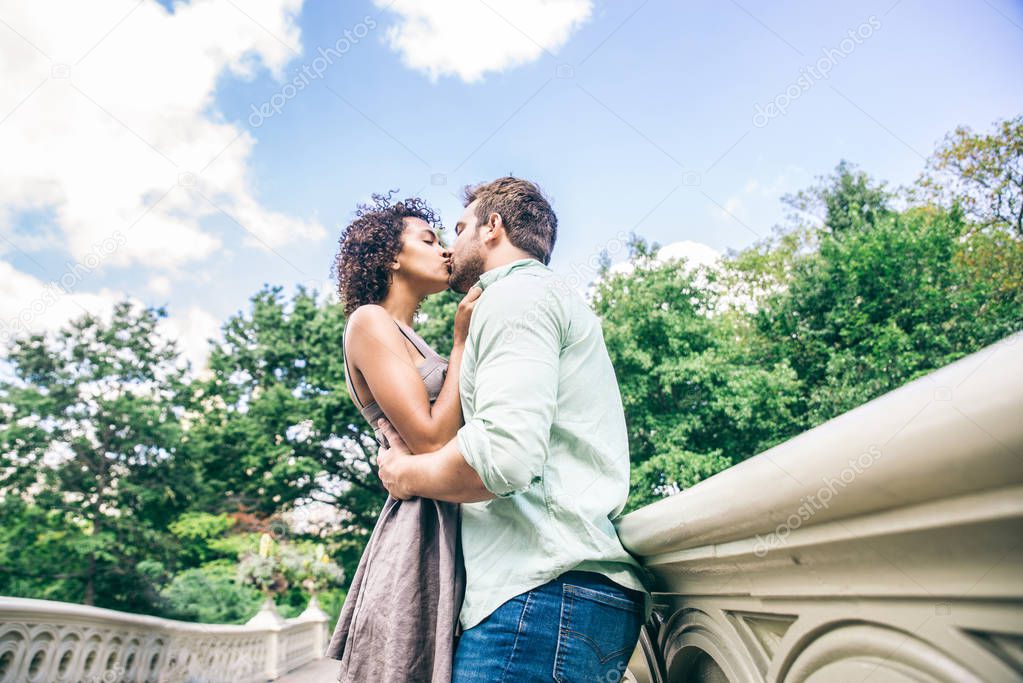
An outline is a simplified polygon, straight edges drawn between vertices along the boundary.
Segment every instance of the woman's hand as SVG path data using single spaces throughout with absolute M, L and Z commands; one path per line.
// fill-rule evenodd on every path
M 473 286 L 463 298 L 459 304 L 456 312 L 454 326 L 454 343 L 457 345 L 463 345 L 467 337 L 472 314 L 475 305 L 482 292 L 481 288 L 477 286 Z
M 378 475 L 383 485 L 393 497 L 399 500 L 406 500 L 413 497 L 402 478 L 402 466 L 406 458 L 412 457 L 407 446 L 393 426 L 385 419 L 378 419 L 377 428 L 384 436 L 389 446 L 380 448 L 377 455 Z

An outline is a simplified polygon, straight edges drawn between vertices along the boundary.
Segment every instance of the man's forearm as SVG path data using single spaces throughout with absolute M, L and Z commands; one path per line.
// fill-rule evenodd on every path
M 411 495 L 420 497 L 457 503 L 477 502 L 489 500 L 495 497 L 483 484 L 475 470 L 470 467 L 458 449 L 457 438 L 453 438 L 439 450 L 406 458 L 402 475 L 404 487 Z

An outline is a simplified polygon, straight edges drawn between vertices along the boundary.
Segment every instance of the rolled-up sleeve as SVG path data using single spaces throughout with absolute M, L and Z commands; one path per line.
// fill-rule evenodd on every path
M 476 471 L 485 487 L 497 496 L 509 496 L 525 489 L 540 479 L 549 454 L 551 428 L 556 415 L 562 333 L 557 300 L 545 295 L 545 287 L 530 284 L 524 287 L 495 287 L 476 307 L 471 332 L 476 346 L 473 413 L 456 435 L 459 449 L 468 464 Z

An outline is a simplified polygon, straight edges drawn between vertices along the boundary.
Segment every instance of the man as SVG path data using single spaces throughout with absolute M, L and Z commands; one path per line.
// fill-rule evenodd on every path
M 575 289 L 566 286 L 547 266 L 556 237 L 557 219 L 548 201 L 533 182 L 507 177 L 466 190 L 466 203 L 452 247 L 451 288 L 464 293 L 474 284 L 482 289 L 471 322 L 459 380 L 464 424 L 454 439 L 438 451 L 413 456 L 385 420 L 380 425 L 392 447 L 378 453 L 379 476 L 391 494 L 400 500 L 415 496 L 462 503 L 462 543 L 468 586 L 459 618 L 464 631 L 455 650 L 454 683 L 513 681 L 620 681 L 651 606 L 639 564 L 621 545 L 611 521 L 623 510 L 629 487 L 628 443 L 621 398 L 598 320 Z

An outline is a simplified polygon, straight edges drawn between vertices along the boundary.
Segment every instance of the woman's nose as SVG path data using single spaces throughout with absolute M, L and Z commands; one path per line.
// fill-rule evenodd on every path
M 445 259 L 449 259 L 451 256 L 451 252 L 450 248 L 442 247 L 442 255 Z

